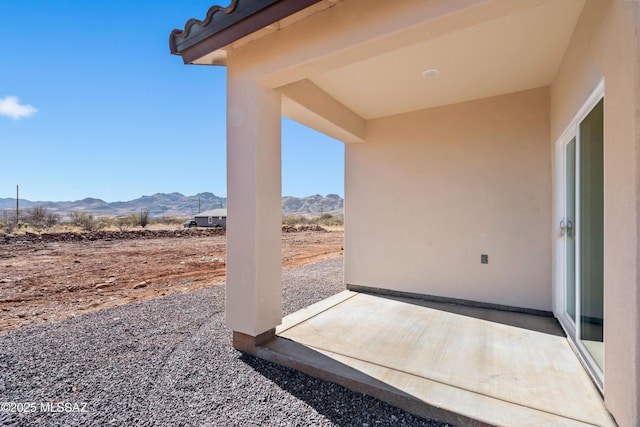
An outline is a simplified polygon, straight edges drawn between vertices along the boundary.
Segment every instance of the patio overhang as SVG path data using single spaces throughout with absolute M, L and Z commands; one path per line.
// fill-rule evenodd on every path
M 392 5 L 386 0 L 367 1 L 311 0 L 234 0 L 227 7 L 213 6 L 203 20 L 190 19 L 182 30 L 174 30 L 170 37 L 170 50 L 188 64 L 228 66 L 228 56 L 234 56 L 233 66 L 252 63 L 261 65 L 251 72 L 253 81 L 282 95 L 281 114 L 343 142 L 361 142 L 365 139 L 367 124 L 370 120 L 418 110 L 548 86 L 557 70 L 585 0 L 529 0 L 506 2 L 495 0 L 467 0 L 460 2 L 441 0 L 430 2 L 412 0 Z M 351 20 L 358 16 L 358 26 Z
M 427 3 L 413 0 L 392 6 L 385 0 L 362 2 L 330 0 L 234 0 L 227 7 L 213 6 L 202 21 L 193 19 L 186 23 L 184 29 L 172 31 L 170 38 L 170 50 L 188 64 L 227 65 L 227 56 L 233 54 L 237 62 L 253 61 L 262 63 L 255 79 L 267 88 L 278 89 L 303 82 L 312 84 L 352 114 L 365 120 L 541 87 L 549 84 L 556 72 L 585 1 L 529 0 L 506 2 L 495 0 L 466 0 L 462 2 L 437 1 Z M 365 32 L 356 29 L 377 21 L 381 21 Z M 285 40 L 304 40 L 306 43 L 281 44 Z M 298 120 L 305 120 L 299 112 L 291 110 Z M 354 25 L 349 16 L 358 16 L 358 25 Z M 428 73 L 433 69 L 437 70 L 436 75 Z

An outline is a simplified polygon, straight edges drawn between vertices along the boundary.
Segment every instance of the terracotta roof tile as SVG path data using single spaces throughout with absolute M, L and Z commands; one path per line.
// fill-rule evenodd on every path
M 186 63 L 192 62 L 196 59 L 227 45 L 243 37 L 321 1 L 319 0 L 232 0 L 228 7 L 213 6 L 209 9 L 204 20 L 191 19 L 186 23 L 184 29 L 175 29 L 171 32 L 169 40 L 170 53 L 182 56 Z
M 226 7 L 215 5 L 208 9 L 205 19 L 200 20 L 192 18 L 187 21 L 183 29 L 175 29 L 171 32 L 169 41 L 171 53 L 174 54 L 179 54 L 178 45 L 183 41 L 189 38 L 193 26 L 197 26 L 196 31 L 201 30 L 210 25 L 213 21 L 215 16 L 217 15 L 218 20 L 223 20 L 225 15 L 229 15 L 236 7 L 238 0 L 232 0 L 231 4 Z

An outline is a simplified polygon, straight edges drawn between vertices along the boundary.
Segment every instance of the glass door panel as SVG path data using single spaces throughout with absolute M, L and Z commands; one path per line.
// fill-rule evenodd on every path
M 597 104 L 579 125 L 579 249 L 579 286 L 578 295 L 580 324 L 578 328 L 579 338 L 601 369 L 603 368 L 603 327 L 604 315 L 603 311 L 604 223 L 603 128 L 603 99 Z

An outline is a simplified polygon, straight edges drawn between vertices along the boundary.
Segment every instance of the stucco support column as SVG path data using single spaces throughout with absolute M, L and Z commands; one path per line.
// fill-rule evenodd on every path
M 273 336 L 276 326 L 281 323 L 282 314 L 281 259 L 281 99 L 279 93 L 261 86 L 252 79 L 235 72 L 230 66 L 227 81 L 227 203 L 228 207 L 227 240 L 226 324 L 234 333 L 234 347 L 249 351 L 251 347 Z

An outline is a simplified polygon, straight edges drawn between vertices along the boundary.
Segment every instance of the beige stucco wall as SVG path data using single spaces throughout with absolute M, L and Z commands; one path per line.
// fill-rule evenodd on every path
M 638 161 L 640 137 L 640 78 L 638 34 L 640 30 L 640 1 L 614 1 L 590 0 L 586 4 L 567 52 L 551 89 L 551 141 L 553 145 L 601 78 L 605 80 L 604 146 L 605 168 L 605 257 L 604 261 L 605 313 L 605 350 L 604 389 L 605 403 L 621 426 L 640 426 L 640 296 L 638 276 L 638 220 L 638 188 L 639 176 Z
M 551 225 L 551 162 L 549 142 L 549 102 L 548 87 L 524 92 L 368 121 L 366 142 L 346 145 L 345 164 L 345 234 L 345 282 L 352 284 L 551 311 L 551 243 L 548 231 Z M 489 264 L 480 264 L 481 253 L 489 255 Z

